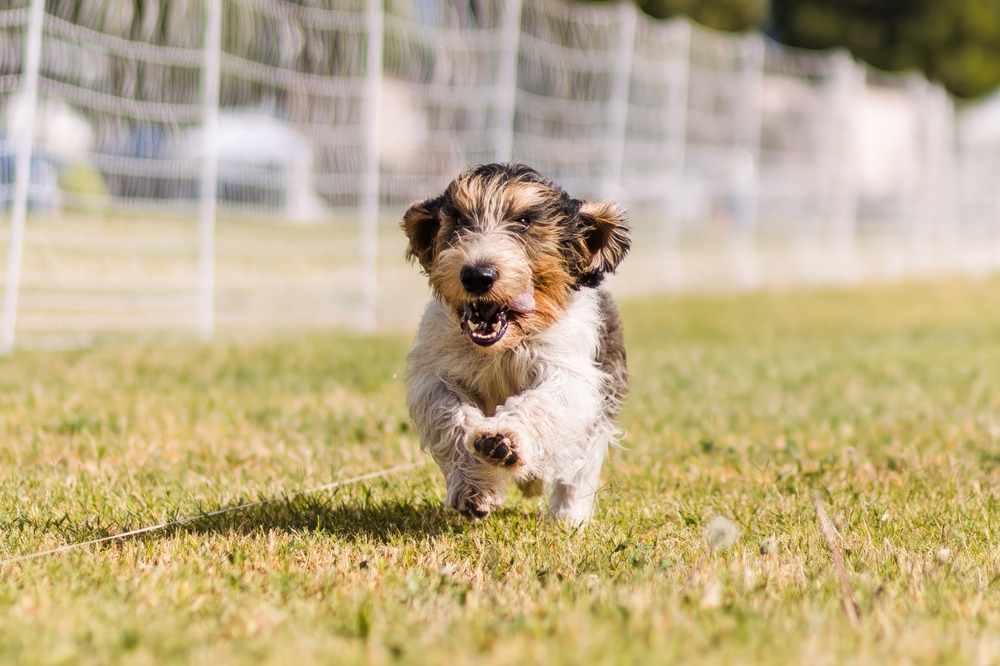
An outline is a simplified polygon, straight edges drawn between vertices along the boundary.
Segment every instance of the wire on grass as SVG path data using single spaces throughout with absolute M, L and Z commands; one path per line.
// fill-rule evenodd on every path
M 68 544 L 52 549 L 25 554 L 6 559 L 0 561 L 1 566 L 61 553 L 89 546 L 149 533 L 183 525 L 203 519 L 256 507 L 275 501 L 279 498 L 269 498 L 192 516 L 186 517 L 163 523 L 86 541 Z M 424 465 L 425 461 L 405 464 L 312 488 L 288 495 L 284 498 L 288 500 L 307 495 L 330 490 L 364 481 L 402 473 Z

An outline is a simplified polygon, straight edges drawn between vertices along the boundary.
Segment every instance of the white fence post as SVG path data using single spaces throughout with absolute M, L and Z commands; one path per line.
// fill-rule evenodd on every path
M 961 201 L 960 197 L 958 132 L 955 101 L 940 84 L 936 84 L 934 97 L 939 133 L 934 144 L 936 153 L 930 157 L 933 170 L 933 177 L 938 184 L 939 190 L 934 209 L 938 215 L 934 225 L 936 240 L 941 246 L 938 251 L 931 251 L 931 256 L 936 262 L 931 269 L 936 270 L 950 269 L 955 259 L 955 245 L 961 214 Z
M 858 177 L 859 165 L 856 150 L 856 128 L 852 115 L 860 102 L 864 91 L 864 71 L 847 52 L 843 50 L 832 57 L 832 77 L 829 103 L 832 108 L 830 112 L 833 122 L 829 159 L 831 163 L 829 169 L 830 182 L 827 187 L 827 196 L 825 211 L 829 219 L 833 254 L 841 272 L 849 281 L 857 277 L 856 253 L 858 200 Z
M 18 298 L 30 180 L 33 137 L 37 103 L 45 0 L 32 0 L 23 55 L 24 88 L 20 107 L 16 112 L 23 115 L 23 124 L 20 128 L 20 136 L 16 136 L 15 186 L 10 228 L 2 332 L 0 340 L 0 353 L 9 354 L 13 351 Z
M 955 148 L 954 104 L 942 86 L 914 78 L 908 87 L 917 109 L 921 160 L 918 178 L 918 190 L 912 198 L 921 208 L 910 213 L 912 229 L 911 236 L 913 260 L 916 264 L 912 272 L 932 272 L 941 270 L 947 260 L 948 231 L 954 224 L 958 203 L 955 194 L 955 174 L 957 170 Z
M 373 331 L 376 326 L 377 268 L 377 239 L 379 208 L 379 140 L 381 105 L 381 89 L 383 50 L 383 13 L 382 0 L 368 0 L 366 22 L 367 31 L 366 62 L 366 109 L 367 125 L 365 129 L 365 170 L 360 210 L 361 220 L 361 272 L 363 299 L 362 330 Z
M 215 324 L 215 237 L 219 148 L 219 109 L 222 17 L 222 0 L 205 0 L 204 66 L 203 75 L 203 155 L 201 177 L 199 240 L 199 329 L 203 339 L 211 339 Z
M 514 120 L 516 107 L 518 58 L 520 39 L 520 27 L 522 0 L 507 0 L 501 34 L 502 49 L 498 69 L 498 84 L 496 90 L 496 124 L 494 141 L 495 162 L 509 162 L 513 156 Z
M 682 181 L 685 168 L 687 137 L 687 115 L 690 69 L 691 41 L 692 26 L 689 19 L 681 18 L 678 23 L 679 40 L 683 45 L 683 59 L 670 64 L 673 87 L 680 93 L 671 97 L 665 119 L 667 126 L 667 138 L 670 145 L 670 168 Z
M 610 89 L 605 138 L 605 151 L 607 167 L 602 185 L 602 195 L 607 198 L 621 196 L 622 170 L 627 125 L 632 66 L 638 11 L 633 2 L 623 2 L 618 5 L 619 28 L 618 41 Z
M 737 123 L 739 147 L 733 156 L 734 194 L 738 202 L 735 220 L 737 226 L 734 250 L 736 278 L 742 288 L 755 288 L 759 282 L 756 249 L 760 187 L 760 146 L 762 115 L 762 98 L 766 43 L 761 35 L 754 35 L 746 38 L 742 58 L 740 80 L 746 111 Z
M 668 168 L 672 179 L 669 187 L 664 188 L 667 216 L 662 228 L 666 239 L 666 255 L 665 259 L 668 289 L 674 293 L 681 291 L 681 279 L 679 243 L 681 226 L 687 214 L 683 211 L 686 172 L 687 124 L 691 54 L 692 25 L 689 18 L 681 18 L 677 22 L 678 40 L 683 46 L 680 57 L 677 62 L 670 63 L 672 88 L 677 94 L 671 94 L 664 118 L 667 126 L 666 135 L 669 152 Z

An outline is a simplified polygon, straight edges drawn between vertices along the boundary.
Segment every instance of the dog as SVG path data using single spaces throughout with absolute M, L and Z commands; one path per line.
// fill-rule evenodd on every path
M 474 522 L 485 518 L 502 503 L 511 479 L 529 497 L 547 494 L 552 517 L 573 526 L 583 526 L 592 518 L 602 465 L 609 448 L 620 437 L 616 422 L 629 386 L 622 325 L 615 303 L 601 284 L 605 275 L 614 272 L 631 247 L 627 212 L 613 201 L 595 202 L 575 199 L 530 167 L 518 164 L 489 164 L 471 168 L 457 176 L 440 196 L 412 204 L 400 224 L 408 239 L 407 258 L 419 262 L 434 294 L 422 318 L 414 347 L 407 358 L 408 406 L 423 448 L 429 451 L 447 480 L 446 504 Z

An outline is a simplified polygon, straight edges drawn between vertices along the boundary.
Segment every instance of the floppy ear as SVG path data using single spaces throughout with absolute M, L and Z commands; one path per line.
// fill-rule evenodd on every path
M 433 262 L 435 241 L 441 225 L 440 214 L 442 198 L 428 199 L 412 204 L 403 216 L 401 226 L 409 241 L 405 256 L 409 260 L 417 259 L 424 269 L 428 270 Z
M 614 272 L 629 250 L 630 246 L 630 230 L 628 226 L 628 216 L 624 208 L 613 201 L 608 200 L 601 202 L 582 201 L 578 214 L 582 229 L 586 252 L 583 264 L 583 277 L 588 279 L 580 283 L 585 286 L 597 286 L 605 273 Z M 593 284 L 588 285 L 587 280 Z

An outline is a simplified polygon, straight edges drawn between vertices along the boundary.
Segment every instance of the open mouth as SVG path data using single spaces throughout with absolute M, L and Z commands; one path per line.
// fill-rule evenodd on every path
M 506 332 L 508 324 L 508 311 L 504 306 L 495 303 L 478 302 L 474 303 L 466 303 L 464 313 L 462 317 L 462 326 L 471 340 L 479 346 L 488 347 L 501 340 Z

